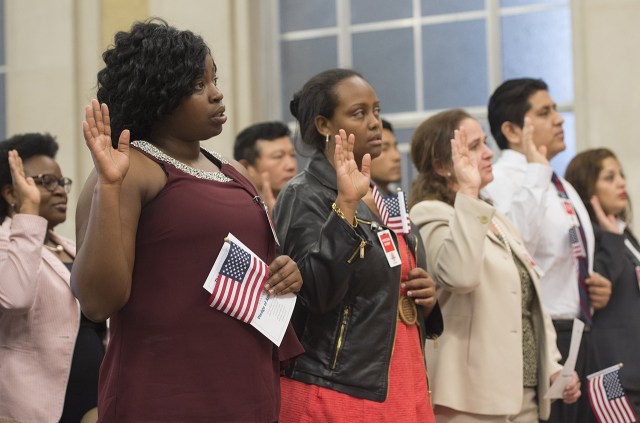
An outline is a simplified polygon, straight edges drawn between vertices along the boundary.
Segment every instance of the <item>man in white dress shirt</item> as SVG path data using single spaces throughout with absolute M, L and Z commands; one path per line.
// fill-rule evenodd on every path
M 541 292 L 543 304 L 552 317 L 557 334 L 557 345 L 565 361 L 568 355 L 573 317 L 581 318 L 587 322 L 576 366 L 583 388 L 583 396 L 575 405 L 567 405 L 559 401 L 554 402 L 549 422 L 585 423 L 593 420 L 586 392 L 586 369 L 589 347 L 588 324 L 591 312 L 607 305 L 611 292 L 611 283 L 601 275 L 592 272 L 594 237 L 588 213 L 573 187 L 563 178 L 556 178 L 557 184 L 552 181 L 553 171 L 548 161 L 565 148 L 563 127 L 564 119 L 558 112 L 544 81 L 538 79 L 523 78 L 506 81 L 496 89 L 489 100 L 488 115 L 492 134 L 502 152 L 494 167 L 494 181 L 485 188 L 485 194 L 494 201 L 496 208 L 508 216 L 518 228 L 541 277 Z M 579 265 L 583 265 L 583 300 L 581 304 L 579 284 Z M 586 260 L 577 258 L 580 245 Z M 570 235 L 572 226 L 574 231 L 573 244 Z M 576 242 L 576 234 L 580 234 L 581 242 Z

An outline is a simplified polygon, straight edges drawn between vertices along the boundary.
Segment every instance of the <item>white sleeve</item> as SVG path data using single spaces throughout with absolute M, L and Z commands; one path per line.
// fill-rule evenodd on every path
M 517 228 L 529 252 L 535 255 L 540 235 L 544 229 L 543 225 L 546 207 L 547 192 L 550 187 L 553 170 L 550 166 L 533 163 L 528 163 L 521 183 L 518 182 L 516 177 L 508 171 L 496 172 L 494 181 L 487 186 L 485 190 L 497 209 L 508 217 Z

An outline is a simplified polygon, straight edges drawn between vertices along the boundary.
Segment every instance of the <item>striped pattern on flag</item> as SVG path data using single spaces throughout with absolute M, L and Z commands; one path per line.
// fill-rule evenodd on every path
M 403 193 L 399 192 L 397 196 L 391 196 L 383 198 L 385 204 L 389 214 L 389 217 L 386 224 L 397 233 L 410 233 L 410 224 L 409 215 L 405 205 Z
M 376 186 L 377 185 L 372 185 L 372 195 L 382 221 L 382 223 L 386 225 L 389 217 L 389 213 L 386 207 L 384 200 Z
M 223 260 L 219 273 L 215 278 L 216 282 L 209 301 L 210 306 L 230 316 L 247 323 L 252 321 L 256 311 L 261 291 L 268 276 L 268 267 L 262 260 L 242 244 L 237 244 L 232 239 L 228 241 L 228 248 L 223 247 L 218 258 Z
M 629 423 L 636 422 L 637 418 L 626 397 L 619 378 L 619 371 L 620 365 L 616 365 L 595 374 L 588 376 L 588 395 L 591 406 L 599 423 Z
M 386 197 L 382 196 L 374 184 L 372 187 L 372 194 L 383 224 L 387 226 L 395 232 L 399 234 L 404 233 L 410 233 L 410 221 L 409 214 L 407 209 L 405 197 L 403 191 L 398 191 L 397 195 L 393 195 Z
M 578 229 L 574 226 L 572 226 L 569 231 L 569 237 L 573 255 L 577 258 L 580 257 L 586 257 L 586 252 L 584 248 L 583 244 L 578 235 Z

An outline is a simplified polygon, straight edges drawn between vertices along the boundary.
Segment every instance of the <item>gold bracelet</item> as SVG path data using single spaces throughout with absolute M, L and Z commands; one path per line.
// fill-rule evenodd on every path
M 335 202 L 332 205 L 332 210 L 341 218 L 348 222 L 348 221 L 346 217 L 339 207 L 337 206 Z M 356 216 L 354 216 L 353 223 L 352 222 L 351 225 L 354 229 L 358 226 L 358 222 Z

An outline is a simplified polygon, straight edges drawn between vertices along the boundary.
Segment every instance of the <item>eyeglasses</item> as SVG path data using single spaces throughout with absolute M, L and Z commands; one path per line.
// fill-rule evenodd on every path
M 62 186 L 67 194 L 70 192 L 73 181 L 69 178 L 65 177 L 58 179 L 55 175 L 51 174 L 40 174 L 32 177 L 35 183 L 41 185 L 50 192 L 54 192 L 58 186 Z

